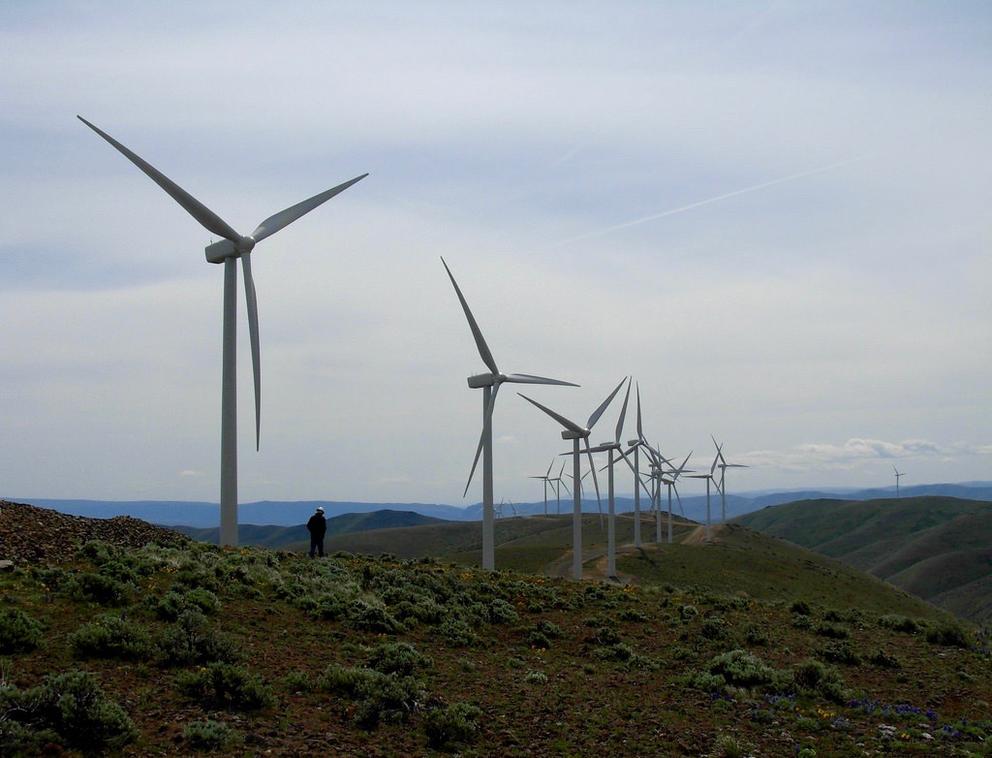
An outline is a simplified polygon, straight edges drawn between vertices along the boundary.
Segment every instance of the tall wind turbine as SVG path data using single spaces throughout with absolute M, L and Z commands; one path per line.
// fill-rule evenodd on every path
M 896 498 L 900 498 L 900 478 L 906 474 L 902 472 L 899 472 L 895 466 L 893 466 L 894 473 L 896 482 Z
M 624 422 L 630 394 L 630 382 L 628 377 L 627 384 L 627 390 L 616 427 L 614 441 L 601 444 L 590 449 L 590 453 L 607 452 L 608 456 L 607 468 L 608 472 L 608 489 L 607 560 L 607 578 L 616 578 L 615 504 L 614 475 L 614 451 L 626 460 L 621 441 Z
M 672 492 L 674 491 L 684 518 L 684 509 L 682 509 L 681 499 L 677 490 L 676 481 L 678 477 L 689 470 L 685 468 L 692 454 L 692 450 L 678 468 L 673 468 L 667 472 L 667 479 L 664 475 L 660 477 L 660 482 L 666 486 L 667 490 L 668 513 L 667 530 L 667 540 L 668 544 L 672 544 L 673 540 Z
M 725 487 L 725 474 L 727 468 L 744 468 L 749 466 L 742 464 L 728 464 L 725 459 L 722 453 L 723 443 L 718 444 L 712 434 L 711 438 L 717 450 L 717 455 L 719 459 L 718 467 L 720 470 L 720 478 L 717 487 L 721 496 L 721 522 L 726 523 L 726 503 L 725 498 L 726 494 Z
M 711 537 L 711 510 L 710 503 L 711 483 L 715 482 L 714 472 L 719 461 L 719 456 L 715 456 L 709 472 L 702 474 L 690 474 L 689 478 L 706 479 L 706 520 L 705 535 L 707 540 Z
M 581 507 L 580 440 L 583 440 L 589 461 L 597 495 L 597 501 L 599 501 L 598 481 L 589 443 L 589 438 L 592 429 L 627 379 L 625 377 L 591 415 L 583 427 L 528 397 L 519 393 L 523 398 L 544 412 L 559 423 L 563 428 L 561 435 L 563 440 L 573 440 L 573 578 L 579 582 L 582 577 L 582 518 Z
M 544 515 L 547 517 L 548 513 L 547 490 L 549 482 L 553 481 L 550 477 L 551 470 L 556 459 L 553 458 L 545 475 L 541 476 L 532 476 L 528 478 L 539 479 L 543 481 L 544 493 Z
M 242 236 L 220 217 L 159 171 L 112 137 L 82 117 L 76 117 L 115 148 L 157 184 L 207 230 L 225 238 L 206 247 L 206 260 L 211 263 L 224 264 L 224 278 L 221 423 L 220 546 L 236 546 L 238 538 L 237 455 L 236 344 L 237 258 L 241 259 L 244 281 L 254 380 L 256 449 L 260 442 L 260 355 L 256 293 L 251 270 L 250 255 L 257 243 L 277 232 L 367 176 L 363 174 L 279 212 L 262 221 L 250 236 Z
M 642 543 L 641 534 L 640 486 L 643 486 L 640 476 L 640 448 L 647 444 L 643 432 L 639 384 L 636 389 L 637 413 L 637 439 L 628 441 L 628 445 L 633 451 L 634 461 L 633 465 L 634 483 L 634 547 L 640 548 Z
M 482 360 L 490 372 L 468 377 L 467 381 L 469 388 L 483 388 L 483 421 L 482 430 L 470 473 L 463 495 L 467 493 L 481 454 L 483 458 L 483 534 L 482 567 L 486 570 L 495 570 L 492 453 L 493 445 L 492 420 L 495 401 L 500 385 L 505 382 L 510 383 L 579 386 L 569 382 L 527 374 L 505 374 L 501 373 L 474 317 L 459 287 L 446 263 L 442 257 L 443 264 L 462 307 Z

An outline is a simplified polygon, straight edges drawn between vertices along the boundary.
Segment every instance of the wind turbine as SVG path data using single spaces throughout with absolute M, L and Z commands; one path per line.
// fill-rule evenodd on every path
M 749 466 L 742 464 L 728 464 L 725 459 L 722 453 L 723 443 L 718 444 L 712 434 L 711 438 L 717 450 L 717 455 L 719 459 L 720 479 L 717 486 L 721 496 L 721 522 L 726 523 L 725 483 L 725 473 L 727 468 L 744 468 Z
M 618 453 L 625 461 L 626 459 L 621 442 L 623 427 L 630 394 L 630 381 L 628 377 L 627 382 L 627 390 L 616 427 L 614 441 L 601 444 L 590 449 L 590 453 L 607 452 L 608 487 L 607 558 L 607 578 L 616 578 L 615 507 L 614 474 L 614 452 Z
M 682 508 L 681 499 L 676 486 L 676 481 L 679 476 L 687 471 L 686 466 L 693 452 L 690 452 L 678 468 L 673 468 L 667 473 L 669 478 L 662 476 L 658 479 L 661 483 L 666 485 L 667 490 L 668 512 L 667 540 L 668 544 L 672 544 L 673 537 L 672 494 L 673 488 L 678 501 L 680 510 L 684 516 L 684 509 Z
M 897 500 L 900 496 L 900 478 L 906 474 L 902 472 L 899 472 L 895 466 L 893 466 L 894 473 L 896 481 L 896 494 Z
M 714 473 L 720 456 L 715 456 L 709 472 L 702 474 L 690 474 L 689 478 L 706 479 L 706 519 L 705 536 L 708 541 L 711 534 L 711 515 L 710 498 L 711 482 L 715 482 Z
M 566 464 L 563 462 L 558 476 L 548 481 L 555 483 L 556 497 L 557 502 L 556 507 L 556 514 L 560 516 L 560 487 L 565 486 L 566 491 L 570 493 L 568 486 L 564 482 L 562 475 Z
M 495 570 L 493 510 L 492 453 L 493 444 L 492 421 L 494 406 L 500 385 L 505 382 L 511 383 L 579 386 L 574 383 L 527 374 L 505 374 L 501 373 L 474 317 L 459 287 L 443 257 L 442 262 L 454 288 L 476 343 L 480 356 L 490 372 L 468 377 L 467 381 L 469 388 L 483 388 L 483 421 L 482 430 L 470 473 L 463 495 L 467 493 L 481 454 L 483 458 L 483 534 L 482 567 L 486 570 Z
M 544 490 L 544 515 L 548 516 L 547 497 L 547 488 L 550 481 L 554 481 L 550 477 L 551 470 L 556 460 L 553 458 L 545 475 L 541 476 L 531 476 L 530 478 L 543 480 Z
M 592 429 L 627 379 L 626 376 L 589 417 L 584 427 L 568 419 L 543 405 L 520 393 L 520 396 L 544 412 L 559 423 L 564 428 L 561 433 L 562 439 L 573 440 L 573 578 L 578 582 L 582 577 L 582 520 L 580 487 L 582 478 L 580 472 L 580 440 L 583 440 L 593 476 L 598 502 L 599 498 L 598 482 L 589 443 L 589 438 Z
M 254 379 L 256 451 L 260 443 L 260 355 L 256 293 L 251 270 L 250 255 L 257 243 L 277 232 L 367 176 L 363 174 L 283 210 L 262 221 L 250 236 L 242 236 L 215 213 L 170 179 L 119 142 L 82 117 L 76 117 L 121 153 L 168 194 L 207 230 L 224 238 L 221 242 L 209 244 L 205 250 L 207 262 L 224 265 L 221 438 L 220 529 L 220 546 L 236 546 L 238 542 L 237 451 L 236 332 L 237 279 L 236 259 L 240 258 L 242 263 Z
M 639 457 L 640 447 L 646 444 L 643 432 L 639 384 L 636 388 L 637 412 L 637 439 L 628 441 L 628 444 L 633 451 L 634 457 L 633 471 L 634 477 L 634 544 L 637 549 L 641 547 L 640 489 L 643 485 L 640 478 Z

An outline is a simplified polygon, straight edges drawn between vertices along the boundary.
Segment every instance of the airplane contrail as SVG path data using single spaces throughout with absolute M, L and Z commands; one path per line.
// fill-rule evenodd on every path
M 650 215 L 551 243 L 550 247 L 556 247 L 573 242 L 606 235 L 610 233 L 673 215 L 733 197 L 763 189 L 780 184 L 826 172 L 852 164 L 867 159 L 868 154 L 836 162 L 810 170 L 778 178 L 725 193 L 716 196 Z

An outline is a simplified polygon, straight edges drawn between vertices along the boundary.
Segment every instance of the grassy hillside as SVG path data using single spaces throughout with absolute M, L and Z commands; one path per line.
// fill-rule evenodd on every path
M 803 501 L 768 508 L 735 519 L 738 523 L 836 558 L 973 620 L 984 623 L 992 620 L 992 595 L 988 594 L 992 563 L 992 503 L 943 497 L 918 497 L 886 500 L 864 501 L 821 500 Z
M 658 551 L 659 580 L 679 570 L 679 587 L 579 583 L 513 572 L 489 573 L 439 562 L 341 556 L 319 560 L 256 548 L 224 550 L 204 544 L 123 549 L 91 542 L 77 553 L 63 550 L 64 564 L 34 563 L 0 574 L 0 654 L 6 656 L 0 690 L 0 753 L 187 755 L 210 749 L 220 754 L 385 756 L 457 753 L 465 756 L 718 755 L 979 754 L 991 736 L 992 662 L 968 632 L 934 617 L 879 615 L 876 600 L 838 581 L 838 595 L 829 595 L 830 580 L 808 579 L 808 598 L 785 602 L 773 588 L 798 578 L 782 571 L 762 586 L 760 568 L 749 573 L 747 561 L 772 543 L 731 528 L 712 545 L 695 542 Z M 715 560 L 756 594 L 717 592 L 709 581 Z M 695 574 L 691 554 L 699 554 L 704 576 Z
M 344 514 L 327 519 L 327 535 L 432 524 L 447 523 L 440 519 L 411 512 L 384 509 L 372 512 Z M 301 543 L 309 548 L 309 539 L 305 524 L 290 526 L 238 524 L 239 544 L 276 548 L 287 547 L 298 550 Z M 199 541 L 219 544 L 219 529 L 177 526 L 172 528 Z

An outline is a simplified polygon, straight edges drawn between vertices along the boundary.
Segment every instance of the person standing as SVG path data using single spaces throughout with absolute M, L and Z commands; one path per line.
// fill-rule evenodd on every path
M 316 552 L 320 557 L 324 557 L 324 538 L 326 531 L 326 521 L 323 507 L 317 507 L 315 513 L 311 516 L 306 525 L 310 535 L 310 545 L 309 556 L 313 558 Z

